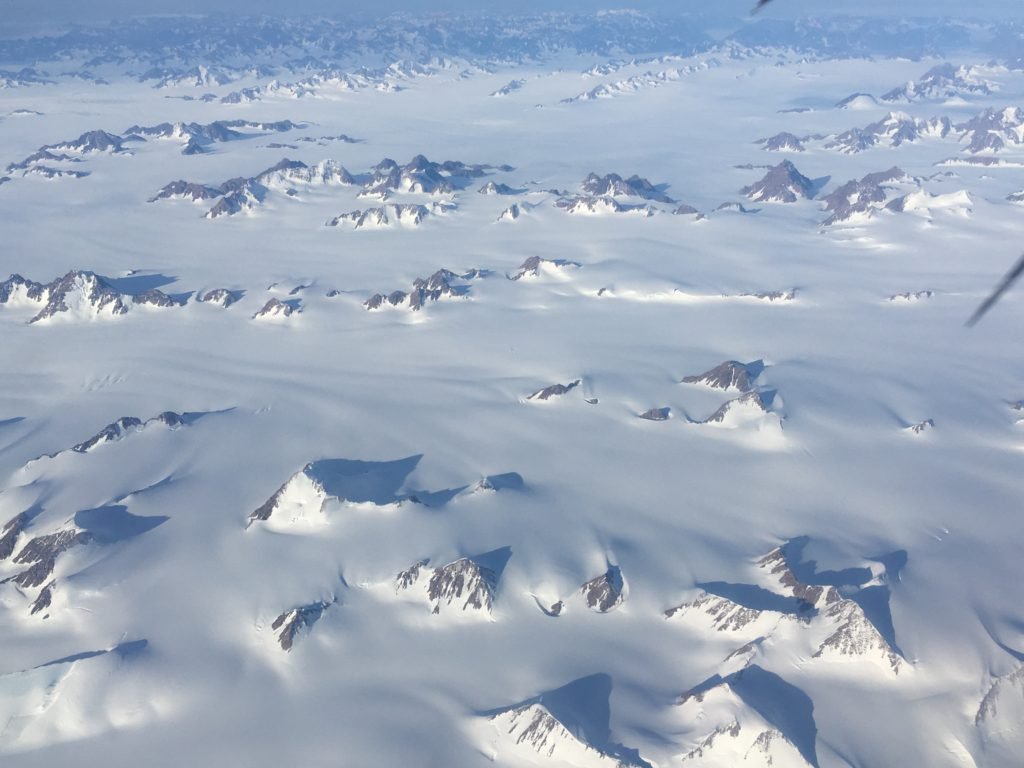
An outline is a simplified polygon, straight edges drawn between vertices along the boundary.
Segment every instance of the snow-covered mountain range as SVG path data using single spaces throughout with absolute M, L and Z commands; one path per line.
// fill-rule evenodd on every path
M 680 16 L 623 11 L 525 16 L 397 15 L 385 21 L 155 17 L 0 42 L 0 349 L 0 765 L 211 765 L 640 766 L 1017 766 L 1024 744 L 1024 622 L 1013 587 L 1021 582 L 1020 474 L 1024 370 L 1016 347 L 1024 306 L 1014 290 L 971 332 L 962 322 L 1020 253 L 1024 155 L 1024 38 L 1015 22 L 834 17 L 786 22 L 766 10 L 739 25 L 718 11 Z

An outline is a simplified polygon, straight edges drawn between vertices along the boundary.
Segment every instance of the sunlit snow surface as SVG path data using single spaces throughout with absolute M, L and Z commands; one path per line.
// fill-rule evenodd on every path
M 475 766 L 1016 765 L 1024 745 L 1021 477 L 1022 301 L 1012 292 L 972 331 L 962 323 L 1024 245 L 1020 209 L 1006 197 L 1020 190 L 1024 147 L 1007 140 L 990 165 L 935 164 L 969 156 L 955 135 L 845 153 L 812 139 L 803 152 L 765 153 L 758 140 L 780 133 L 831 136 L 883 119 L 892 105 L 864 97 L 836 109 L 849 94 L 883 94 L 942 60 L 806 60 L 795 54 L 718 52 L 644 63 L 568 54 L 522 66 L 437 66 L 367 82 L 280 72 L 221 83 L 207 70 L 158 89 L 125 76 L 0 87 L 0 164 L 18 163 L 46 144 L 74 158 L 36 163 L 89 175 L 57 178 L 14 170 L 0 187 L 1 269 L 45 286 L 76 269 L 95 273 L 112 292 L 99 310 L 88 278 L 73 275 L 65 311 L 29 324 L 52 297 L 18 284 L 0 310 L 0 576 L 0 677 L 0 761 L 4 766 L 359 765 Z M 237 128 L 244 135 L 184 155 L 185 132 L 90 152 L 65 145 L 87 131 L 218 120 L 294 121 L 287 131 Z M 959 122 L 1024 101 L 1024 74 L 991 66 L 981 74 L 999 89 L 898 105 L 908 116 Z M 827 228 L 820 198 L 839 185 L 899 165 L 903 211 L 884 207 Z M 222 198 L 149 200 L 175 179 L 212 187 L 257 176 L 286 158 L 348 171 L 278 172 L 244 188 L 234 213 L 203 217 Z M 815 186 L 817 199 L 757 203 L 739 194 L 787 156 Z M 416 156 L 482 167 L 478 176 L 411 170 L 388 191 L 371 190 L 373 170 L 387 157 L 404 167 Z M 730 360 L 763 362 L 748 394 L 680 383 Z M 649 179 L 672 204 L 634 195 L 588 197 L 579 184 L 591 172 Z M 381 208 L 364 227 L 326 225 L 338 215 Z M 284 620 L 295 643 L 286 651 L 279 640 Z

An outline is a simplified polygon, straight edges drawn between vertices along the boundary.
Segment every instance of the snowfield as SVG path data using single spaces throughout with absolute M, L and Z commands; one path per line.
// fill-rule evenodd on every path
M 11 766 L 203 765 L 606 766 L 1015 766 L 1024 747 L 1024 633 L 1021 493 L 1024 299 L 1012 290 L 974 330 L 963 322 L 1020 253 L 1024 116 L 1024 73 L 984 51 L 892 57 L 757 42 L 755 24 L 720 44 L 659 36 L 647 48 L 630 35 L 643 21 L 610 14 L 593 23 L 623 35 L 615 51 L 599 51 L 584 31 L 524 27 L 525 41 L 492 58 L 384 46 L 333 59 L 306 34 L 283 61 L 237 62 L 227 46 L 171 59 L 120 46 L 117 54 L 0 45 L 0 292 L 0 765 Z

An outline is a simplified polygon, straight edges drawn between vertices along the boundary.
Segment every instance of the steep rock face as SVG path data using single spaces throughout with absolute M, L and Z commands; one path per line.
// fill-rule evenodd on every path
M 430 215 L 430 211 L 426 206 L 418 204 L 390 204 L 385 206 L 353 211 L 336 216 L 327 222 L 327 226 L 336 227 L 347 223 L 353 230 L 366 229 L 379 229 L 397 226 L 416 227 L 423 223 Z
M 535 278 L 545 275 L 557 277 L 562 277 L 566 271 L 581 268 L 580 263 L 561 259 L 546 259 L 539 256 L 530 256 L 523 262 L 515 273 L 507 275 L 508 279 L 515 281 L 525 278 Z
M 571 732 L 540 703 L 532 703 L 491 716 L 490 720 L 499 734 L 499 745 L 513 754 L 520 755 L 532 762 L 571 766 L 578 768 L 622 768 L 627 765 L 617 758 L 605 754 L 583 741 Z
M 522 214 L 522 207 L 518 204 L 513 204 L 504 210 L 498 217 L 497 222 L 511 222 L 519 219 Z
M 45 292 L 48 301 L 41 311 L 28 322 L 33 323 L 47 321 L 65 313 L 74 318 L 91 319 L 103 316 L 114 316 L 128 313 L 128 306 L 123 295 L 94 273 L 86 271 L 72 271 L 48 285 Z
M 742 205 L 742 203 L 731 201 L 725 201 L 715 208 L 715 212 L 724 211 L 729 211 L 746 214 L 755 213 L 761 209 L 749 209 Z
M 931 431 L 936 427 L 933 419 L 927 419 L 912 425 L 906 428 L 907 431 L 914 435 L 922 435 Z
M 772 202 L 791 203 L 795 202 L 800 198 L 813 198 L 815 190 L 813 182 L 808 178 L 802 175 L 790 161 L 785 160 L 781 163 L 770 169 L 762 179 L 754 184 L 743 188 L 740 192 L 756 202 Z
M 294 184 L 315 185 L 331 185 L 350 186 L 356 183 L 354 177 L 340 164 L 332 160 L 325 160 L 311 166 L 301 162 L 284 159 L 279 163 L 256 176 L 256 180 L 268 187 L 286 187 Z
M 86 154 L 95 152 L 108 151 L 118 152 L 123 150 L 123 138 L 102 130 L 86 131 L 76 139 L 55 144 L 45 145 L 40 149 L 45 150 Z
M 993 681 L 980 703 L 974 719 L 975 724 L 983 733 L 988 738 L 1015 730 L 1024 717 L 1024 665 L 1008 674 L 997 678 Z
M 806 584 L 796 577 L 783 547 L 778 547 L 760 559 L 756 565 L 766 572 L 783 594 L 796 598 L 805 607 L 804 612 L 810 616 L 809 630 L 824 635 L 812 656 L 816 659 L 835 660 L 867 660 L 878 664 L 888 672 L 898 675 L 906 663 L 867 617 L 862 607 L 852 599 L 844 597 L 835 586 Z M 817 612 L 811 617 L 811 611 Z
M 253 319 L 258 320 L 283 320 L 288 318 L 300 311 L 299 303 L 296 299 L 285 301 L 275 298 L 271 298 L 264 305 L 264 306 L 253 315 Z
M 467 298 L 470 293 L 470 287 L 467 283 L 472 280 L 484 277 L 488 274 L 484 270 L 472 269 L 460 275 L 447 269 L 441 269 L 426 278 L 416 278 L 410 292 L 394 291 L 389 294 L 376 294 L 363 303 L 367 310 L 375 310 L 387 306 L 401 306 L 406 305 L 413 311 L 419 311 L 429 303 L 449 298 Z
M 41 589 L 30 609 L 30 615 L 35 615 L 48 609 L 52 605 L 53 595 L 57 583 L 54 579 Z
M 197 301 L 204 303 L 208 303 L 217 305 L 226 308 L 230 306 L 241 298 L 241 291 L 235 291 L 223 288 L 218 288 L 209 290 L 197 297 Z
M 181 179 L 169 183 L 159 190 L 148 202 L 155 202 L 162 199 L 184 199 L 197 202 L 215 199 L 223 193 L 217 188 L 201 184 L 191 183 Z
M 831 633 L 822 641 L 813 655 L 813 658 L 833 659 L 837 658 L 870 659 L 878 661 L 887 666 L 895 674 L 899 674 L 904 664 L 903 659 L 895 653 L 873 624 L 868 620 L 860 606 L 851 599 L 842 599 L 835 587 L 829 587 L 824 596 L 825 608 L 820 622 L 833 624 Z
M 772 303 L 777 302 L 787 302 L 796 300 L 797 292 L 797 288 L 784 291 L 773 291 L 747 292 L 738 294 L 739 298 L 749 298 Z
M 757 637 L 766 631 L 770 632 L 784 615 L 773 610 L 761 610 L 743 606 L 724 597 L 704 592 L 692 601 L 686 602 L 666 611 L 665 615 L 667 619 L 681 619 L 693 624 L 700 628 L 706 627 L 722 633 L 739 633 L 745 636 Z
M 272 517 L 277 526 L 290 526 L 298 524 L 322 524 L 326 522 L 324 504 L 331 497 L 323 482 L 317 475 L 314 462 L 310 462 L 305 467 L 290 478 L 265 502 L 249 515 L 248 526 L 258 521 L 269 521 Z
M 31 520 L 32 516 L 27 510 L 17 515 L 7 522 L 0 531 L 0 562 L 10 557 L 13 553 L 19 536 L 24 531 Z
M 781 151 L 804 152 L 805 148 L 801 139 L 793 134 L 788 132 L 782 132 L 768 138 L 762 139 L 757 143 L 762 144 L 762 148 L 767 151 Z
M 765 395 L 756 391 L 751 391 L 738 398 L 728 401 L 701 423 L 729 427 L 735 427 L 751 421 L 759 420 L 765 415 L 771 413 Z
M 109 424 L 92 437 L 74 446 L 72 450 L 78 453 L 87 453 L 102 444 L 119 440 L 131 432 L 140 431 L 143 427 L 143 421 L 135 417 L 123 417 Z
M 927 120 L 914 118 L 904 112 L 890 112 L 881 119 L 862 128 L 854 128 L 835 136 L 825 144 L 825 148 L 835 150 L 845 154 L 855 154 L 879 146 L 898 147 L 906 143 L 913 143 L 923 138 L 945 138 L 954 130 L 949 118 L 935 118 Z
M 429 598 L 434 604 L 433 613 L 439 614 L 442 604 L 460 606 L 463 611 L 471 609 L 490 612 L 497 584 L 496 574 L 491 570 L 478 564 L 466 557 L 434 570 L 429 580 L 427 592 Z
M 53 152 L 47 149 L 40 149 L 24 158 L 22 161 L 9 163 L 5 170 L 9 173 L 20 170 L 26 170 L 40 163 L 78 163 L 82 162 L 82 158 L 62 152 Z
M 360 196 L 386 199 L 392 192 L 414 193 L 434 195 L 447 195 L 464 186 L 467 181 L 485 175 L 489 166 L 477 165 L 468 165 L 460 161 L 432 162 L 422 155 L 416 155 L 407 165 L 401 166 L 390 158 L 385 158 L 372 169 L 370 178 L 364 185 Z
M 810 768 L 818 764 L 816 749 L 816 726 L 813 715 L 813 705 L 805 694 L 776 675 L 753 664 L 722 678 L 717 675 L 681 696 L 678 705 L 678 716 L 685 731 L 690 734 L 688 750 L 679 756 L 684 766 L 740 766 Z
M 188 300 L 187 296 L 183 297 L 169 295 L 157 289 L 152 289 L 132 296 L 132 303 L 136 305 L 160 308 L 180 307 L 186 305 Z
M 397 592 L 413 589 L 424 589 L 426 598 L 432 605 L 432 614 L 440 614 L 442 607 L 465 612 L 474 611 L 490 614 L 497 587 L 498 575 L 491 569 L 480 564 L 469 558 L 461 558 L 441 567 L 428 569 L 428 561 L 419 561 L 396 576 L 395 587 Z
M 759 360 L 745 364 L 734 360 L 726 361 L 703 373 L 684 377 L 681 383 L 702 384 L 712 388 L 728 391 L 734 390 L 743 393 L 750 392 L 754 386 L 754 381 L 760 374 L 764 367 L 763 362 Z
M 616 214 L 631 214 L 646 217 L 654 216 L 660 210 L 648 204 L 631 204 L 621 203 L 613 196 L 573 196 L 571 197 L 563 197 L 555 201 L 555 206 L 569 214 L 584 216 L 596 216 Z
M 22 175 L 26 177 L 33 176 L 37 176 L 46 179 L 57 179 L 66 178 L 79 179 L 84 178 L 90 175 L 88 171 L 80 171 L 68 169 L 50 167 L 36 164 L 31 166 L 24 171 Z
M 757 561 L 757 566 L 766 572 L 775 582 L 782 593 L 796 598 L 808 609 L 814 608 L 826 597 L 833 602 L 839 595 L 834 590 L 828 591 L 827 587 L 806 585 L 797 579 L 790 566 L 783 547 L 776 547 Z
M 27 304 L 38 304 L 47 302 L 49 287 L 43 284 L 29 280 L 18 274 L 12 274 L 8 279 L 0 283 L 0 304 L 22 305 Z
M 297 607 L 283 612 L 272 622 L 271 629 L 278 633 L 277 638 L 281 648 L 287 652 L 291 651 L 299 636 L 308 632 L 332 603 L 321 601 L 313 603 Z
M 599 613 L 606 613 L 618 607 L 625 599 L 625 584 L 620 568 L 611 564 L 605 573 L 586 582 L 580 587 L 580 592 L 589 608 Z
M 594 197 L 637 197 L 657 202 L 670 203 L 676 202 L 661 191 L 647 179 L 634 175 L 624 180 L 620 175 L 612 173 L 601 176 L 591 172 L 583 181 L 580 186 L 581 190 L 589 196 Z
M 668 407 L 654 407 L 642 413 L 638 414 L 638 418 L 651 421 L 665 421 L 671 418 L 671 409 Z
M 507 96 L 521 89 L 526 83 L 526 81 L 521 79 L 511 81 L 505 85 L 491 93 L 490 96 L 495 97 L 502 97 Z
M 859 180 L 850 180 L 823 198 L 825 209 L 830 214 L 822 224 L 826 226 L 869 218 L 879 211 L 887 201 L 893 185 L 913 181 L 909 175 L 899 167 L 893 166 L 890 170 L 868 174 Z
M 612 197 L 579 196 L 579 197 L 560 198 L 554 205 L 570 214 L 583 215 L 595 215 L 619 213 L 627 210 Z
M 1003 149 L 1007 144 L 1018 145 L 1024 142 L 1024 110 L 1018 107 L 1009 107 L 1001 109 L 988 108 L 967 121 L 956 125 L 955 128 L 968 143 L 966 151 L 972 154 L 987 153 L 995 153 Z
M 106 443 L 118 441 L 134 433 L 139 432 L 151 426 L 160 425 L 172 429 L 187 425 L 188 421 L 183 414 L 168 411 L 144 421 L 136 417 L 123 417 L 109 424 L 90 438 L 73 446 L 71 450 L 77 453 L 87 453 Z
M 505 196 L 518 194 L 519 191 L 503 183 L 497 183 L 493 181 L 489 181 L 477 190 L 478 193 L 484 195 L 496 195 Z
M 974 67 L 963 66 L 957 67 L 949 63 L 944 63 L 930 69 L 916 81 L 910 81 L 883 94 L 881 100 L 887 102 L 911 102 L 925 100 L 941 100 L 957 98 L 966 95 L 992 95 L 990 83 L 979 77 Z
M 581 380 L 577 379 L 565 385 L 559 383 L 548 386 L 534 392 L 526 398 L 530 400 L 546 401 L 556 397 L 560 397 L 566 394 L 573 389 L 580 385 Z
M 575 680 L 560 688 L 543 692 L 525 701 L 485 713 L 482 725 L 486 724 L 487 740 L 492 744 L 491 759 L 502 765 L 549 765 L 563 768 L 653 768 L 636 750 L 612 741 L 610 735 L 612 679 L 608 675 L 596 674 Z
M 251 212 L 260 206 L 266 197 L 267 189 L 261 184 L 253 179 L 233 179 L 221 185 L 220 189 L 223 195 L 219 201 L 204 214 L 204 218 L 215 219 L 244 212 Z
M 835 106 L 837 109 L 850 110 L 862 110 L 874 108 L 878 106 L 878 100 L 870 94 L 862 92 L 856 92 L 838 102 Z
M 915 303 L 929 299 L 934 296 L 934 292 L 929 290 L 924 290 L 915 292 L 905 292 L 892 295 L 888 297 L 888 301 L 894 303 Z
M 54 533 L 38 536 L 30 540 L 12 560 L 17 564 L 29 564 L 29 568 L 7 579 L 24 588 L 30 588 L 42 585 L 50 578 L 56 565 L 57 557 L 72 548 L 90 543 L 94 537 L 90 532 L 74 529 L 65 529 Z

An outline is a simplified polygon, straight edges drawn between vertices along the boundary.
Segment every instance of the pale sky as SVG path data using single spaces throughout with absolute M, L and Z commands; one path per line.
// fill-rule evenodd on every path
M 607 8 L 633 7 L 643 10 L 671 11 L 690 10 L 740 15 L 747 15 L 754 0 L 605 0 L 518 0 L 512 4 L 490 0 L 436 0 L 427 4 L 419 0 L 195 0 L 32 0 L 0 0 L 0 37 L 5 24 L 14 25 L 37 22 L 52 24 L 75 22 L 103 21 L 133 15 L 224 12 L 246 14 L 302 15 L 307 14 L 366 17 L 394 11 L 411 11 L 419 14 L 444 11 L 506 14 L 510 12 L 527 13 L 554 10 L 592 11 Z M 762 11 L 763 18 L 836 13 L 855 15 L 891 14 L 925 16 L 946 15 L 970 15 L 983 18 L 1024 17 L 1024 2 L 1018 0 L 923 0 L 775 0 Z

